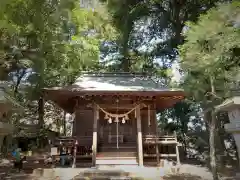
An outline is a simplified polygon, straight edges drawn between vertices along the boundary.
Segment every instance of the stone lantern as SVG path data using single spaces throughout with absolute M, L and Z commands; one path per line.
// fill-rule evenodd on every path
M 240 96 L 235 96 L 226 100 L 221 104 L 216 107 L 216 110 L 219 111 L 226 111 L 228 114 L 228 116 L 231 123 L 225 124 L 225 130 L 233 135 L 233 136 L 235 140 L 238 152 L 239 160 L 240 158 Z M 237 173 L 237 177 L 240 178 L 240 173 Z M 240 169 L 238 169 L 238 172 L 240 172 Z M 240 168 L 240 165 L 239 166 Z

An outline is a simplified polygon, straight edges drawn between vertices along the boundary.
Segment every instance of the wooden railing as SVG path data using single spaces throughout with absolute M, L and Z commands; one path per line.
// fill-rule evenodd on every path
M 170 158 L 174 157 L 177 158 L 177 162 L 179 163 L 180 159 L 179 161 L 178 143 L 176 135 L 165 135 L 161 136 L 153 135 L 147 135 L 143 136 L 143 153 L 144 157 L 156 157 L 159 164 L 159 158 Z
M 76 147 L 76 153 L 77 157 L 81 157 L 83 156 L 85 157 L 92 156 L 92 137 L 90 136 L 82 136 L 80 137 L 60 137 L 54 140 L 56 141 L 53 142 L 53 146 L 57 147 L 59 155 L 60 155 L 60 147 L 64 147 L 67 148 L 68 153 L 71 153 L 73 156 L 74 147 Z
M 92 156 L 92 147 L 90 146 L 78 146 L 77 149 L 77 157 L 88 157 Z
M 143 143 L 146 144 L 177 144 L 177 138 L 174 136 L 162 136 L 150 135 L 146 135 L 144 136 L 143 137 Z

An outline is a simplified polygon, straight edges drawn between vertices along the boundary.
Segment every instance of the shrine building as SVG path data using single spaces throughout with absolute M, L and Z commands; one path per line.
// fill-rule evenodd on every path
M 76 145 L 75 164 L 78 162 L 88 162 L 93 166 L 104 164 L 134 164 L 142 166 L 150 159 L 158 164 L 161 158 L 168 157 L 176 157 L 179 164 L 178 146 L 176 137 L 163 135 L 159 132 L 157 122 L 156 114 L 167 108 L 171 108 L 178 102 L 184 99 L 184 92 L 180 89 L 172 89 L 163 87 L 151 77 L 140 74 L 120 73 L 87 73 L 81 75 L 74 84 L 64 87 L 58 87 L 46 88 L 43 90 L 45 99 L 52 101 L 65 111 L 73 115 L 74 119 L 72 129 L 72 137 L 66 139 Z M 162 146 L 174 144 L 172 152 L 162 150 Z

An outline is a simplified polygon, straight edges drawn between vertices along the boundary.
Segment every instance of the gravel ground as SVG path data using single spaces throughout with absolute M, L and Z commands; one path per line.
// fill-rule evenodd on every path
M 40 169 L 34 171 L 33 175 L 26 174 L 22 172 L 20 173 L 15 173 L 10 171 L 11 167 L 6 165 L 2 166 L 0 164 L 0 179 L 3 180 L 71 180 L 79 175 L 87 172 L 100 171 L 107 172 L 106 174 L 110 173 L 114 171 L 122 172 L 127 173 L 132 177 L 136 177 L 133 179 L 150 180 L 161 179 L 162 176 L 164 176 L 163 180 L 212 180 L 212 176 L 210 172 L 206 168 L 196 165 L 182 164 L 178 173 L 179 174 L 173 174 L 168 171 L 164 171 L 160 168 L 144 167 L 143 168 L 134 166 L 130 166 L 108 167 L 102 167 L 97 169 L 93 168 L 63 168 L 45 169 L 44 171 Z M 8 175 L 6 174 L 7 170 L 9 173 Z M 234 180 L 230 178 L 229 180 Z

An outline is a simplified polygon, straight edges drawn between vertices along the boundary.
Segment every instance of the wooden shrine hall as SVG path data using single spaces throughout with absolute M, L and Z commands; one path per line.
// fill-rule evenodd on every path
M 175 136 L 160 136 L 157 125 L 156 114 L 164 109 L 172 107 L 176 103 L 184 98 L 184 92 L 180 89 L 168 89 L 161 86 L 161 84 L 155 82 L 152 77 L 141 75 L 143 74 L 117 73 L 87 73 L 81 75 L 74 84 L 66 87 L 44 88 L 44 99 L 52 101 L 67 112 L 72 114 L 74 118 L 72 129 L 72 137 L 65 138 L 68 144 L 75 144 L 76 147 L 74 163 L 77 161 L 82 162 L 90 161 L 91 165 L 94 166 L 103 164 L 107 165 L 128 164 L 134 164 L 142 166 L 150 159 L 159 164 L 160 158 L 169 157 L 176 157 L 178 162 L 177 151 L 177 140 Z M 169 148 L 165 154 L 162 150 L 163 146 L 167 146 L 173 144 L 174 148 Z M 176 152 L 169 152 L 176 150 Z

